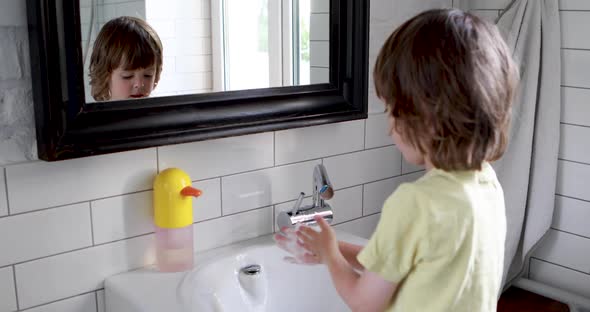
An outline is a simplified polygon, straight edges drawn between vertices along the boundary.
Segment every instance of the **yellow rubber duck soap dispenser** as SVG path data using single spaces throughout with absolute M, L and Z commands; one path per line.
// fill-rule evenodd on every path
M 153 184 L 153 194 L 156 252 L 156 258 L 158 270 L 165 272 L 177 272 L 189 270 L 193 267 L 193 216 L 192 197 L 197 197 L 201 195 L 201 191 L 192 187 L 190 177 L 182 170 L 175 168 L 168 168 L 157 175 Z

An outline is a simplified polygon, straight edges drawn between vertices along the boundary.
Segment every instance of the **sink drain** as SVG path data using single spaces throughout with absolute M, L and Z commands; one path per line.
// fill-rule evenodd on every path
M 252 264 L 254 265 L 249 265 L 244 267 L 240 269 L 240 272 L 246 275 L 252 276 L 253 275 L 257 275 L 261 273 L 261 266 L 256 264 Z

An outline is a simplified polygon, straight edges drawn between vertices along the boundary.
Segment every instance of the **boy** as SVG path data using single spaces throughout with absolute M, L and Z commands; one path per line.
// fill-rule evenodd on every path
M 384 203 L 379 223 L 366 247 L 357 246 L 337 241 L 333 230 L 322 218 L 317 219 L 321 232 L 302 226 L 297 234 L 301 246 L 307 250 L 306 262 L 326 263 L 339 294 L 353 311 L 495 311 L 501 285 L 506 227 L 503 191 L 489 162 L 499 159 L 507 146 L 511 106 L 519 75 L 510 52 L 495 26 L 461 10 L 445 9 L 424 12 L 401 25 L 385 42 L 376 61 L 373 75 L 377 94 L 384 103 L 389 119 L 390 134 L 406 160 L 411 163 L 425 166 L 427 173 L 416 182 L 402 184 Z M 284 238 L 277 235 L 279 246 Z

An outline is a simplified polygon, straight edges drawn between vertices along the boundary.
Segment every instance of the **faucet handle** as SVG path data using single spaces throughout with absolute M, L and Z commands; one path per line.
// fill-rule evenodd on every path
M 305 195 L 305 193 L 303 192 L 301 192 L 296 202 L 291 211 L 292 216 L 293 215 L 296 215 L 299 209 L 303 199 Z

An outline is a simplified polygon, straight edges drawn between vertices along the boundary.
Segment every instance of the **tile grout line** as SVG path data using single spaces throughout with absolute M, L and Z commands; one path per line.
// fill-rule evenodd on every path
M 98 290 L 96 290 L 94 291 L 95 299 L 96 311 L 99 312 L 98 297 Z
M 560 158 L 558 158 L 559 161 L 563 161 L 573 163 L 584 165 L 586 165 L 590 166 L 590 163 L 588 163 L 577 161 L 571 160 Z
M 3 174 L 5 191 L 7 210 L 8 215 L 11 215 L 10 208 L 9 196 L 8 191 L 8 180 L 7 175 L 6 168 L 3 168 Z
M 361 216 L 364 216 L 364 194 L 365 184 L 362 184 L 361 189 Z
M 561 88 L 570 88 L 575 89 L 590 90 L 590 87 L 575 86 L 571 85 L 560 85 Z
M 82 201 L 63 204 L 42 208 L 27 211 L 18 213 L 12 214 L 8 216 L 4 216 L 0 217 L 1 218 L 22 215 L 44 211 L 52 209 L 64 208 L 64 207 L 76 205 L 81 204 L 88 203 L 91 201 L 97 201 L 124 196 L 142 193 L 152 191 L 152 189 L 148 189 L 146 190 L 142 190 L 126 193 L 98 198 L 94 198 Z
M 567 122 L 565 122 L 561 121 L 560 124 L 561 125 L 573 126 L 578 127 L 586 128 L 590 128 L 590 124 L 586 125 L 587 124 L 578 124 Z
M 577 48 L 565 47 L 561 47 L 560 50 L 564 50 L 581 51 L 590 51 L 590 49 L 586 48 Z
M 160 173 L 160 169 L 159 152 L 159 147 L 156 147 L 156 165 L 157 173 Z
M 531 257 L 531 259 L 533 259 L 550 264 L 556 266 L 569 270 L 586 275 L 586 276 L 590 276 L 590 274 L 586 272 L 582 271 L 569 267 L 559 264 L 543 259 L 535 257 Z
M 29 310 L 40 307 L 45 306 L 59 302 L 75 298 L 76 297 L 82 296 L 85 295 L 92 293 L 97 293 L 95 292 L 103 289 L 105 288 L 98 288 L 100 289 L 95 289 L 91 291 L 86 292 L 73 295 L 62 298 L 55 300 L 51 300 L 53 301 L 46 302 L 32 306 L 26 307 L 26 310 Z M 15 311 L 16 312 L 19 310 Z
M 567 231 L 552 227 L 550 227 L 550 229 L 555 231 L 563 233 L 574 236 L 585 239 L 590 240 L 590 237 L 589 237 L 579 234 L 572 232 Z
M 223 211 L 223 196 L 222 177 L 217 178 L 219 179 L 220 201 L 220 209 L 221 217 L 223 217 L 224 216 Z
M 8 265 L 0 266 L 0 269 L 9 267 L 13 265 L 19 265 L 27 263 L 41 260 L 70 253 L 81 251 L 93 248 L 97 248 L 103 246 L 124 241 L 138 238 L 154 234 L 153 230 L 152 232 L 140 234 L 124 238 L 97 244 L 93 246 L 91 245 L 73 249 L 52 254 L 35 258 L 25 260 Z
M 15 291 L 16 303 L 17 307 L 17 311 L 20 310 L 20 304 L 19 300 L 17 284 L 16 273 L 16 266 L 14 263 L 12 266 L 13 274 L 13 278 Z
M 89 210 L 90 220 L 91 238 L 92 246 L 95 246 L 94 230 L 93 225 L 93 218 L 92 205 L 92 201 L 90 201 L 89 204 Z
M 348 220 L 335 224 L 333 225 L 336 226 L 348 223 L 362 219 L 376 215 L 381 213 L 381 211 L 378 212 L 359 217 Z
M 364 120 L 364 127 L 363 144 L 363 150 L 367 149 L 366 148 L 367 142 L 366 143 L 367 139 L 366 140 L 367 136 L 367 128 L 368 118 Z
M 581 201 L 583 202 L 590 203 L 590 200 L 586 199 L 579 198 L 570 196 L 557 193 L 554 194 L 557 196 L 558 196 L 570 199 Z

